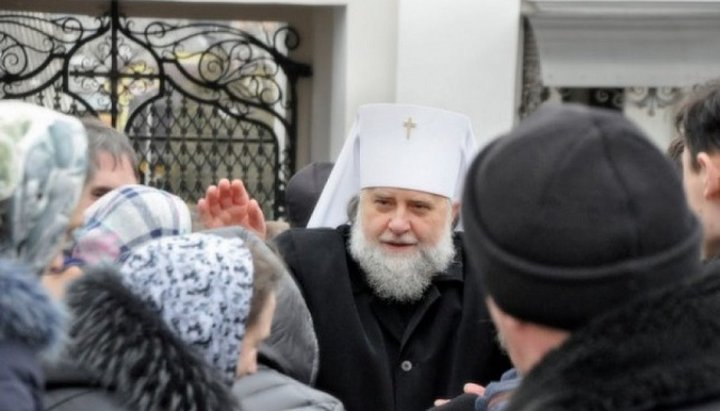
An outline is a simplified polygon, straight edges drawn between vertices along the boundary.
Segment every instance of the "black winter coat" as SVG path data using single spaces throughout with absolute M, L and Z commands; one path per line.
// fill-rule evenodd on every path
M 617 308 L 573 333 L 565 343 L 544 357 L 542 361 L 530 371 L 510 401 L 507 411 L 648 411 L 652 410 L 701 411 L 720 410 L 720 270 L 709 275 L 641 298 Z
M 300 286 L 312 315 L 319 343 L 320 359 L 317 388 L 337 396 L 349 411 L 415 411 L 430 408 L 436 398 L 451 398 L 461 393 L 463 384 L 470 381 L 484 383 L 497 378 L 511 366 L 495 343 L 495 331 L 485 307 L 480 277 L 465 270 L 465 260 L 459 238 L 455 239 L 457 258 L 447 271 L 437 275 L 419 303 L 412 306 L 395 305 L 375 297 L 365 280 L 365 275 L 346 251 L 349 237 L 349 226 L 342 226 L 337 229 L 298 229 L 286 231 L 276 238 L 276 243 Z
M 67 355 L 82 373 L 78 373 L 71 367 L 56 369 L 53 377 L 49 378 L 44 402 L 46 410 L 105 411 L 134 410 L 213 411 L 230 411 L 238 408 L 229 388 L 221 378 L 197 353 L 176 337 L 160 318 L 122 284 L 117 274 L 111 268 L 100 268 L 89 272 L 70 286 L 66 295 L 67 304 L 71 312 L 71 341 L 67 348 Z

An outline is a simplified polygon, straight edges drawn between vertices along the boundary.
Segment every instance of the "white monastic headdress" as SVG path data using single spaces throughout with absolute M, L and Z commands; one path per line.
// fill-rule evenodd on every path
M 466 171 L 476 151 L 476 143 L 469 118 L 462 114 L 422 106 L 395 104 L 371 104 L 362 106 L 358 110 L 355 122 L 335 164 L 307 226 L 311 227 L 334 227 L 347 222 L 347 205 L 350 199 L 363 188 L 374 187 L 391 187 L 421 191 L 439 195 L 459 201 Z

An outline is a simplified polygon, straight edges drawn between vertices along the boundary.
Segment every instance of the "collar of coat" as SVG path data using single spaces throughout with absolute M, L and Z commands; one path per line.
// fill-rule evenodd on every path
M 196 353 L 173 334 L 160 317 L 124 287 L 116 273 L 110 268 L 93 269 L 69 287 L 66 297 L 72 316 L 70 334 L 69 354 L 80 366 L 104 386 L 113 390 L 129 409 L 146 410 L 231 410 L 237 408 L 229 389 L 222 381 L 221 377 Z
M 0 263 L 0 343 L 17 345 L 35 353 L 42 351 L 53 351 L 61 340 L 64 326 L 64 316 L 62 310 L 52 302 L 29 267 L 3 259 Z
M 518 391 L 514 395 L 508 410 L 546 410 L 601 411 L 670 409 L 680 405 L 690 405 L 720 399 L 720 271 L 671 288 L 663 290 L 633 301 L 601 317 L 574 333 L 562 346 L 550 353 L 528 374 Z

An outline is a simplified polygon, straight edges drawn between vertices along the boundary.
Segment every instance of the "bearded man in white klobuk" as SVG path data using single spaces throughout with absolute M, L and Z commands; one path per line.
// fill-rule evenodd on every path
M 430 408 L 436 398 L 449 398 L 462 393 L 464 383 L 472 381 L 483 384 L 500 376 L 510 365 L 495 343 L 495 332 L 483 302 L 484 291 L 478 276 L 467 271 L 457 219 L 460 195 L 466 170 L 475 152 L 475 139 L 468 118 L 462 114 L 415 105 L 373 104 L 361 108 L 306 229 L 292 229 L 274 239 L 304 295 L 312 315 L 320 349 L 320 360 L 317 387 L 340 398 L 348 410 L 417 410 Z M 264 232 L 264 221 L 256 201 L 250 199 L 240 181 L 225 182 L 208 190 L 206 197 L 198 202 L 198 209 L 207 226 L 236 223 Z

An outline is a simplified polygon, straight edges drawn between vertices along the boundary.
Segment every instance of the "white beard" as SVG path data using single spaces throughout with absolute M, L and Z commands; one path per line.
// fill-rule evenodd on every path
M 404 303 L 418 301 L 422 296 L 436 274 L 444 271 L 452 261 L 455 255 L 455 250 L 452 238 L 452 223 L 450 214 L 439 240 L 436 245 L 420 245 L 415 251 L 395 254 L 385 251 L 379 243 L 368 241 L 365 237 L 362 228 L 362 223 L 359 212 L 356 220 L 352 226 L 349 250 L 351 254 L 365 272 L 370 286 L 376 295 L 380 298 Z M 409 239 L 415 239 L 411 233 Z

